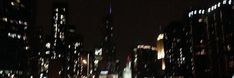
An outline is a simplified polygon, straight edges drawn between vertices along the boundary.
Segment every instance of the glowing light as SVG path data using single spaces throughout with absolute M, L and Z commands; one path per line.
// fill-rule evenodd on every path
M 229 4 L 233 3 L 232 2 L 232 0 L 229 0 L 228 3 Z
M 56 8 L 55 11 L 58 12 L 58 8 Z
M 50 51 L 46 51 L 46 54 L 50 54 Z
M 208 7 L 208 14 L 211 10 L 210 7 L 209 9 Z
M 82 62 L 83 64 L 87 64 L 87 60 L 83 59 L 85 60 L 82 60 Z
M 202 10 L 202 14 L 206 13 L 205 12 L 205 10 Z
M 166 61 L 162 60 L 162 70 L 165 70 L 166 67 L 165 62 Z
M 11 5 L 14 6 L 16 4 L 13 2 L 11 2 Z
M 197 12 L 197 10 L 195 10 L 194 13 L 195 15 Z
M 51 46 L 51 44 L 50 43 L 46 43 L 46 48 L 50 48 Z
M 30 48 L 27 46 L 26 45 L 25 50 L 28 50 Z
M 159 34 L 158 38 L 156 39 L 159 40 L 160 40 L 164 38 L 164 34 Z
M 227 1 L 225 0 L 223 2 L 223 4 L 226 4 Z
M 221 5 L 220 1 L 217 6 L 220 7 L 220 3 Z
M 3 21 L 7 22 L 8 20 L 9 19 L 5 17 L 1 19 L 3 19 Z
M 200 10 L 198 12 L 200 15 L 202 11 Z

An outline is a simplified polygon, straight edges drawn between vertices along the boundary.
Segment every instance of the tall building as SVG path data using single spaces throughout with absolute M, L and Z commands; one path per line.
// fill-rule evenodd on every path
M 224 0 L 220 2 L 218 2 L 212 6 L 207 8 L 194 10 L 190 11 L 188 15 L 189 19 L 189 25 L 190 25 L 192 29 L 193 39 L 193 52 L 194 56 L 195 72 L 195 77 L 217 77 L 221 78 L 226 77 L 232 77 L 234 73 L 233 70 L 234 66 L 233 61 L 233 28 L 233 18 L 234 20 L 233 12 L 234 14 L 233 5 L 233 1 L 231 0 Z
M 165 77 L 180 78 L 189 78 L 193 77 L 192 74 L 192 53 L 191 49 L 192 47 L 191 42 L 190 27 L 186 26 L 182 23 L 178 22 L 172 22 L 165 28 L 162 38 L 161 38 L 163 41 L 165 53 L 165 59 L 164 57 L 165 63 L 165 71 L 164 75 Z M 157 47 L 159 47 L 158 45 Z
M 135 49 L 134 47 L 134 51 L 132 55 L 131 70 L 132 68 L 132 77 L 135 78 L 141 78 L 150 77 L 148 78 L 154 77 L 158 77 L 159 74 L 158 70 L 161 69 L 161 68 L 157 62 L 157 55 L 156 48 L 149 45 L 138 45 Z
M 30 76 L 28 74 L 30 71 L 29 67 L 28 69 L 29 63 L 28 61 L 30 57 L 28 57 L 30 54 L 30 47 L 28 43 L 28 34 L 27 36 L 28 28 L 32 22 L 32 1 L 26 0 L 1 0 L 0 3 L 0 33 L 1 31 L 0 38 L 0 43 L 1 41 L 0 48 L 0 77 L 26 77 Z
M 102 58 L 102 59 L 99 64 L 99 70 L 100 72 L 102 71 L 106 71 L 107 69 L 108 73 L 109 74 L 115 74 L 119 73 L 116 71 L 118 71 L 118 67 L 116 63 L 117 62 L 118 62 L 116 58 L 115 44 L 114 41 L 114 34 L 113 30 L 114 28 L 112 22 L 112 5 L 110 1 L 111 0 L 107 0 L 109 1 L 108 4 L 106 12 L 105 25 L 105 27 L 103 29 L 103 37 L 104 35 L 103 40 L 104 38 L 102 45 L 101 44 L 102 56 L 101 54 Z
M 68 11 L 67 9 L 68 7 L 66 2 L 54 2 L 53 5 L 53 10 L 52 30 L 52 37 L 51 35 L 45 39 L 45 43 L 44 46 L 43 51 L 38 53 L 40 58 L 39 57 L 39 62 L 38 62 L 40 66 L 39 68 L 40 73 L 39 77 L 49 77 L 64 78 L 68 78 L 73 77 L 77 78 L 82 76 L 81 71 L 82 73 L 81 66 L 82 60 L 81 52 L 83 47 L 81 46 L 83 45 L 82 41 L 82 36 L 78 35 L 75 28 L 73 25 L 68 25 L 67 21 L 68 19 Z

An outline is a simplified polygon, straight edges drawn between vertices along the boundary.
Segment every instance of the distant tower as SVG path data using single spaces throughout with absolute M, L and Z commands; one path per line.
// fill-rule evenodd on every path
M 109 75 L 111 73 L 115 73 L 116 71 L 116 58 L 115 47 L 114 40 L 113 35 L 114 37 L 113 30 L 114 28 L 112 24 L 112 8 L 111 1 L 109 0 L 107 8 L 107 15 L 105 19 L 105 27 L 103 31 L 104 39 L 103 44 L 102 42 L 103 53 L 102 57 L 103 57 L 101 65 L 101 70 L 106 69 L 104 70 L 108 70 Z

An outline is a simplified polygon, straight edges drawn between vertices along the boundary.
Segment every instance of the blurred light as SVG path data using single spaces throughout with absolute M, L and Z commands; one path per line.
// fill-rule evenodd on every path
M 158 38 L 156 39 L 159 40 L 163 39 L 164 35 L 165 34 L 159 34 Z
M 46 51 L 46 54 L 50 54 L 50 51 Z
M 211 10 L 210 7 L 209 9 L 208 7 L 208 14 Z
M 223 4 L 226 4 L 227 1 L 225 0 L 223 2 Z
M 162 60 L 162 70 L 165 70 L 166 67 L 165 62 L 166 61 Z
M 201 12 L 203 11 L 199 10 L 199 14 L 203 13 Z
M 13 2 L 11 2 L 11 5 L 14 6 L 16 4 Z
M 87 62 L 85 59 L 83 60 L 82 61 L 83 64 L 87 64 Z
M 197 10 L 195 10 L 194 13 L 195 15 L 197 12 Z
M 202 10 L 202 14 L 206 13 L 205 12 L 205 10 Z
M 220 3 L 221 5 L 220 1 L 217 6 L 220 7 Z
M 101 71 L 100 74 L 104 75 L 108 74 L 108 71 L 106 69 L 105 71 Z
M 28 50 L 30 48 L 27 46 L 26 45 L 25 50 Z
M 5 17 L 1 19 L 3 19 L 3 21 L 7 22 L 8 20 L 9 19 Z
M 51 43 L 46 43 L 46 48 L 50 48 L 51 47 Z
M 229 0 L 228 3 L 231 4 L 232 2 L 232 0 Z

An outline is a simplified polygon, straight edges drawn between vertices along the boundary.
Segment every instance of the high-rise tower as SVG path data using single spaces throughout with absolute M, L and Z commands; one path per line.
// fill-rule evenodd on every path
M 117 69 L 116 64 L 116 60 L 117 62 L 116 57 L 115 47 L 114 38 L 114 34 L 113 30 L 114 28 L 112 22 L 112 5 L 110 0 L 109 0 L 106 13 L 105 22 L 105 26 L 103 32 L 104 40 L 102 44 L 102 58 L 100 66 L 100 70 L 102 71 L 103 70 L 107 70 L 109 75 L 110 74 L 116 73 L 117 70 L 116 67 Z

